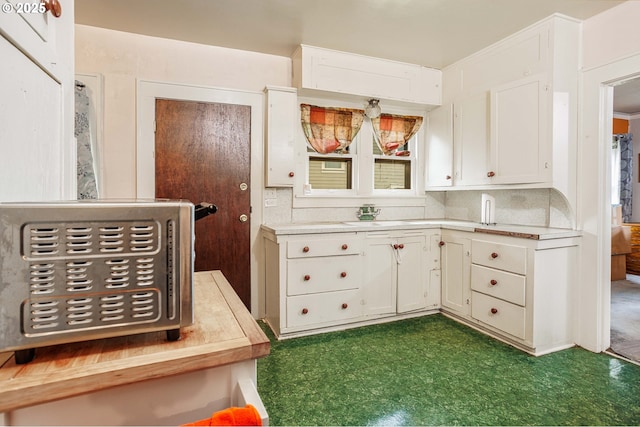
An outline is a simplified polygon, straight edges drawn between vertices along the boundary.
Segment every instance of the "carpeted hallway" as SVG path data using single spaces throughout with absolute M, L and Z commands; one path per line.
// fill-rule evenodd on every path
M 640 276 L 631 275 L 627 275 L 627 280 L 613 281 L 611 285 L 611 350 L 615 353 L 634 361 L 640 363 Z

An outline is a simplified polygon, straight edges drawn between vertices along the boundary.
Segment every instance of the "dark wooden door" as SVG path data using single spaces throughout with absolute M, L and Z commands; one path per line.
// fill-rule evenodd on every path
M 155 194 L 157 198 L 186 199 L 193 203 L 208 202 L 217 206 L 218 212 L 195 222 L 195 271 L 221 270 L 246 306 L 250 309 L 251 294 L 250 275 L 250 106 L 157 99 L 156 104 L 155 166 Z

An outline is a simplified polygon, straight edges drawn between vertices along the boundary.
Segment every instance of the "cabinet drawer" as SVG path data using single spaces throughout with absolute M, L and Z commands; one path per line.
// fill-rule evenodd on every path
M 518 274 L 526 274 L 527 248 L 520 246 L 502 244 L 478 240 L 472 240 L 472 263 L 498 269 L 512 272 Z
M 489 295 L 523 306 L 525 305 L 525 286 L 526 280 L 525 276 L 515 274 L 503 271 L 472 264 L 471 275 L 471 288 L 476 291 Z
M 300 259 L 295 259 L 288 261 L 287 276 L 287 293 L 289 296 L 294 295 L 351 289 L 359 288 L 362 276 L 361 261 L 359 256 L 335 256 L 333 257 L 327 257 Z
M 293 240 L 287 242 L 287 258 L 298 258 L 341 255 L 352 255 L 360 253 L 360 241 L 352 234 L 345 236 L 338 236 L 327 238 L 312 238 L 301 240 Z
M 359 317 L 362 313 L 361 296 L 359 290 L 348 290 L 344 291 L 330 292 L 320 294 L 295 296 L 287 298 L 287 327 L 296 327 L 334 322 Z
M 525 308 L 478 292 L 472 291 L 472 317 L 484 323 L 507 333 L 520 339 L 525 339 Z

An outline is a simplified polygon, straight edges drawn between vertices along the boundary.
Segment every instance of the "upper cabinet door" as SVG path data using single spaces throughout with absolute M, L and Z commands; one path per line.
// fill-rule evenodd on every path
M 427 146 L 426 173 L 426 187 L 436 187 L 451 186 L 453 181 L 453 108 L 452 104 L 448 103 L 430 112 L 427 117 L 426 129 Z
M 547 113 L 549 104 L 549 88 L 544 75 L 535 75 L 511 83 L 496 87 L 491 90 L 491 154 L 489 172 L 491 183 L 501 184 L 518 183 L 533 183 L 549 181 L 551 169 L 551 141 L 548 137 Z
M 487 160 L 489 144 L 489 97 L 488 92 L 484 91 L 476 95 L 461 100 L 454 105 L 454 133 L 455 169 L 454 178 L 456 186 L 481 185 L 489 183 L 487 176 Z
M 293 187 L 295 180 L 295 145 L 296 125 L 299 125 L 296 90 L 292 88 L 283 88 L 267 87 L 265 91 L 266 95 L 266 139 L 265 162 L 265 179 L 267 187 Z

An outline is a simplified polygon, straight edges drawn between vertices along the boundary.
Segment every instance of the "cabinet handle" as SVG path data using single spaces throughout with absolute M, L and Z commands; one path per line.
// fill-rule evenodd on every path
M 447 180 L 451 180 L 452 179 L 451 175 L 446 175 L 445 179 Z
M 308 310 L 307 308 L 303 308 L 301 312 L 304 316 L 305 315 L 308 314 Z
M 404 248 L 404 244 L 400 244 L 398 245 L 399 249 L 403 249 Z
M 490 282 L 491 285 L 493 286 L 497 285 L 498 282 L 496 281 L 498 280 L 492 279 Z
M 490 309 L 491 314 L 497 314 L 498 312 L 499 311 L 495 308 L 491 308 L 491 311 Z
M 304 278 L 305 281 L 309 281 L 310 279 L 310 275 L 305 275 Z
M 495 176 L 495 172 L 491 171 L 490 170 L 487 174 L 487 178 L 488 177 L 490 178 Z
M 399 247 L 399 245 L 398 244 L 394 244 L 393 247 L 396 251 Z
M 445 242 L 443 241 L 441 241 L 437 244 L 441 247 L 445 245 Z
M 341 307 L 343 308 L 341 309 L 346 309 L 348 308 L 348 304 L 347 303 L 343 303 Z
M 343 271 L 342 273 L 341 271 L 340 277 L 344 278 L 347 277 L 347 273 Z
M 45 7 L 45 11 L 49 11 L 55 18 L 59 18 L 60 17 L 62 12 L 61 5 L 59 1 L 60 0 L 41 0 L 41 3 L 43 3 Z
M 292 178 L 293 177 L 295 176 L 294 172 L 289 172 L 288 176 Z
M 301 250 L 305 253 L 308 253 L 310 250 L 311 249 L 307 246 L 306 246 Z
M 491 258 L 495 259 L 498 258 L 499 254 L 498 256 L 498 253 L 493 252 L 492 254 L 491 252 Z
M 346 250 L 348 249 L 348 245 L 346 244 L 344 244 L 341 246 L 342 250 Z

